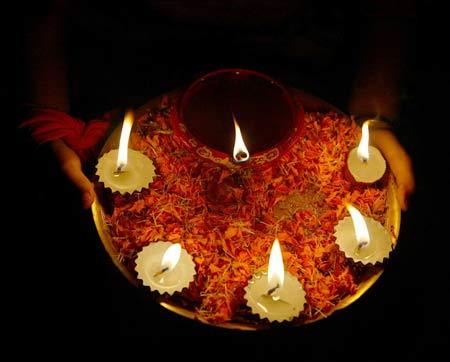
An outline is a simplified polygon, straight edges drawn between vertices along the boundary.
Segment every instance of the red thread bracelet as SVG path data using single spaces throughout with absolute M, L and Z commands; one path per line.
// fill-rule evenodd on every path
M 39 144 L 60 139 L 64 141 L 67 145 L 77 153 L 82 160 L 88 159 L 97 143 L 104 137 L 107 131 L 110 126 L 110 122 L 99 120 L 92 120 L 87 123 L 73 117 L 62 111 L 46 108 L 36 108 L 32 110 L 32 114 L 30 118 L 21 123 L 20 127 L 31 127 L 32 131 L 32 136 L 35 140 Z

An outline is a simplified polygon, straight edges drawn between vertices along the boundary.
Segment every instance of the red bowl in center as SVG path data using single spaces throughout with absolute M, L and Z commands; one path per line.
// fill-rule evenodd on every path
M 175 132 L 184 139 L 189 148 L 204 158 L 231 167 L 265 166 L 269 164 L 281 156 L 298 139 L 303 121 L 303 109 L 301 105 L 295 103 L 289 91 L 280 83 L 266 75 L 255 71 L 242 69 L 224 69 L 207 74 L 194 82 L 179 96 L 172 118 L 172 125 Z M 233 119 L 233 113 L 238 123 L 245 143 L 250 154 L 250 158 L 248 162 L 237 164 L 233 162 L 233 149 L 235 134 Z

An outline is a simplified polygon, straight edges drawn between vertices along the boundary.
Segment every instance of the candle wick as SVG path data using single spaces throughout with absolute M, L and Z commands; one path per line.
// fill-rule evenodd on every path
M 239 151 L 233 159 L 236 163 L 241 163 L 245 162 L 249 160 L 248 155 L 245 151 Z
M 154 277 L 156 277 L 168 271 L 169 269 L 169 267 L 164 267 L 164 268 L 154 274 Z
M 367 241 L 362 241 L 360 242 L 359 242 L 356 248 L 355 253 L 356 255 L 360 255 L 359 254 L 362 248 L 367 246 L 370 243 Z
M 360 156 L 360 161 L 364 164 L 366 165 L 368 162 L 368 158 L 364 156 Z
M 117 177 L 122 173 L 126 171 L 122 169 L 126 166 L 126 165 L 122 163 L 117 167 L 116 172 L 115 170 L 113 174 L 116 178 Z
M 266 294 L 266 296 L 272 297 L 272 299 L 276 301 L 280 299 L 280 296 L 276 294 L 277 295 L 273 295 L 280 286 L 278 282 L 274 287 L 269 289 Z
M 270 298 L 275 302 L 282 303 L 286 305 L 290 305 L 290 303 L 286 301 L 281 299 L 280 295 L 277 293 L 276 292 L 280 287 L 280 285 L 278 283 L 276 286 L 268 290 L 267 293 L 262 295 L 262 297 L 266 298 Z
M 364 240 L 366 241 L 360 241 L 362 242 L 358 243 L 358 248 L 361 249 L 361 248 L 366 246 L 368 245 L 368 241 Z

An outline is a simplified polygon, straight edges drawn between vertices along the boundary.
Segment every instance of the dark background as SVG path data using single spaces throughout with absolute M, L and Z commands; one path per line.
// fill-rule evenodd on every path
M 208 326 L 178 316 L 153 303 L 145 292 L 130 285 L 115 267 L 104 249 L 96 230 L 90 210 L 82 211 L 77 193 L 60 172 L 49 150 L 44 146 L 36 147 L 23 130 L 14 130 L 14 141 L 18 152 L 14 154 L 14 180 L 3 191 L 12 199 L 13 211 L 6 225 L 12 236 L 3 238 L 9 258 L 15 262 L 10 271 L 13 283 L 8 298 L 14 307 L 12 329 L 36 338 L 47 335 L 53 338 L 108 337 L 111 344 L 121 343 L 123 336 L 144 336 L 146 346 L 169 341 L 176 343 L 189 342 L 189 347 L 179 348 L 181 354 L 196 356 L 207 346 L 216 348 L 215 355 L 235 355 L 234 349 L 238 348 L 243 359 L 260 360 L 282 356 L 285 351 L 294 352 L 299 360 L 318 360 L 357 357 L 376 360 L 391 357 L 402 360 L 426 360 L 449 359 L 449 318 L 447 294 L 449 283 L 447 244 L 450 237 L 445 235 L 448 179 L 448 163 L 434 153 L 440 150 L 449 154 L 436 142 L 442 135 L 435 124 L 446 112 L 444 84 L 448 71 L 444 62 L 429 41 L 442 32 L 438 21 L 418 24 L 417 52 L 405 91 L 402 117 L 398 127 L 398 135 L 414 161 L 417 187 L 408 211 L 402 214 L 401 229 L 397 247 L 386 264 L 385 272 L 373 287 L 352 305 L 325 320 L 303 327 L 276 327 L 272 330 L 259 332 L 244 332 Z M 340 81 L 327 82 L 325 74 L 311 73 L 305 78 L 300 77 L 291 58 L 285 62 L 258 49 L 236 59 L 221 49 L 215 61 L 202 59 L 199 43 L 194 46 L 199 55 L 186 60 L 183 55 L 193 50 L 187 44 L 173 49 L 168 33 L 160 46 L 174 54 L 169 62 L 157 61 L 157 66 L 151 67 L 143 49 L 137 67 L 122 52 L 127 39 L 118 38 L 117 43 L 98 47 L 99 39 L 88 41 L 81 33 L 73 38 L 91 56 L 70 58 L 80 66 L 72 86 L 74 91 L 73 110 L 87 119 L 98 112 L 131 104 L 137 106 L 151 98 L 178 87 L 184 86 L 201 74 L 211 70 L 232 66 L 240 66 L 261 71 L 280 79 L 289 85 L 305 89 L 340 107 L 344 107 L 345 92 L 335 92 L 349 80 L 343 74 Z M 16 80 L 18 100 L 15 117 L 18 122 L 22 114 L 20 103 L 24 92 L 23 53 L 18 49 Z M 129 73 L 118 72 L 119 66 L 128 67 Z M 131 341 L 126 348 L 141 348 Z

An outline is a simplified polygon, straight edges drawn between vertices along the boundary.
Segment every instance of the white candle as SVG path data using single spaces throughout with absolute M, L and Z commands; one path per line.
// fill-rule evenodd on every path
M 377 181 L 382 178 L 386 170 L 386 162 L 381 153 L 377 148 L 369 145 L 369 128 L 368 126 L 370 121 L 365 121 L 362 127 L 362 134 L 360 142 L 358 146 L 350 151 L 347 161 L 348 170 L 355 181 L 363 183 L 372 183 Z
M 350 258 L 357 262 L 361 262 L 364 264 L 374 264 L 378 262 L 382 262 L 384 258 L 388 257 L 393 245 L 391 238 L 386 228 L 379 222 L 371 218 L 364 216 L 353 206 L 348 204 L 347 207 L 350 213 L 351 217 L 346 217 L 335 226 L 335 233 L 336 241 L 341 251 L 343 251 L 347 258 Z
M 259 315 L 261 319 L 267 318 L 271 322 L 276 321 L 280 322 L 285 321 L 290 321 L 295 317 L 304 309 L 305 299 L 305 293 L 299 281 L 291 274 L 285 271 L 278 239 L 275 239 L 270 253 L 268 273 L 264 271 L 255 273 L 245 289 L 245 298 L 247 301 L 247 305 L 251 308 L 253 313 Z
M 152 161 L 146 156 L 138 151 L 128 148 L 128 143 L 134 118 L 132 112 L 128 111 L 125 116 L 120 137 L 119 149 L 114 149 L 105 154 L 98 160 L 96 173 L 99 177 L 99 181 L 114 192 L 119 192 L 123 194 L 141 190 L 147 187 L 155 175 L 155 168 Z
M 157 291 L 161 294 L 167 293 L 171 295 L 175 292 L 180 292 L 185 288 L 189 287 L 190 282 L 194 281 L 195 271 L 195 265 L 191 257 L 185 249 L 181 248 L 181 244 L 176 244 L 164 241 L 160 241 L 150 244 L 142 249 L 143 250 L 137 254 L 135 271 L 136 270 L 141 281 L 153 291 Z

